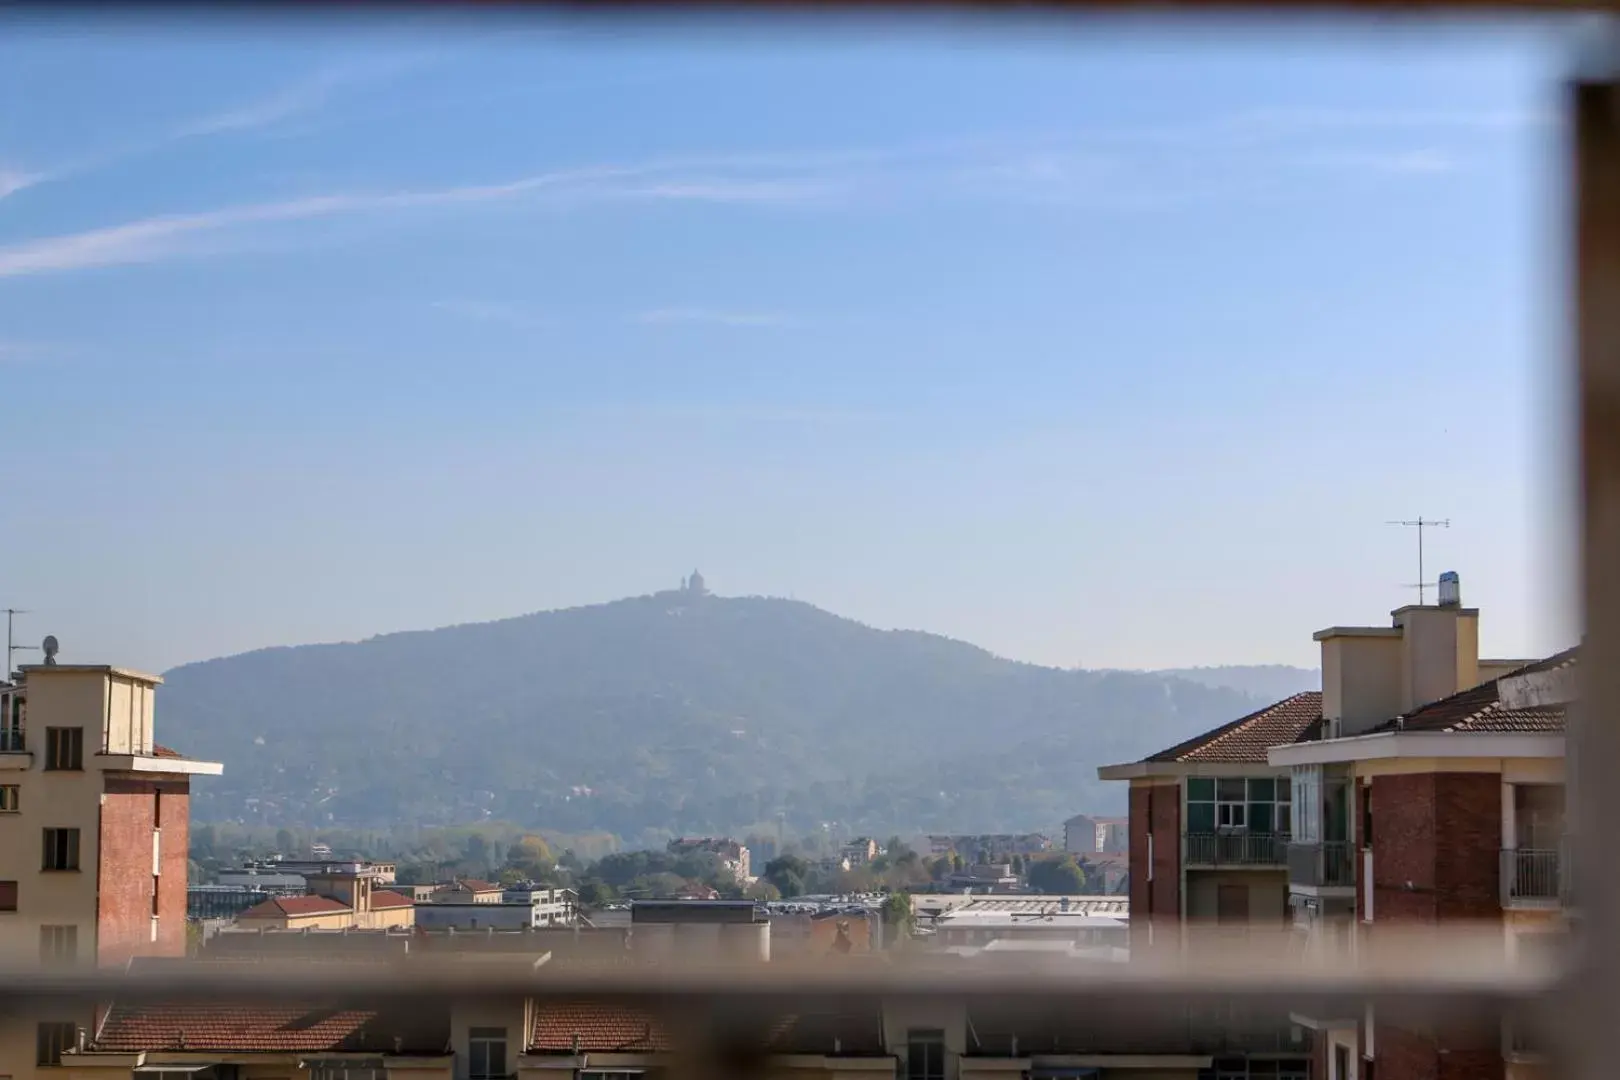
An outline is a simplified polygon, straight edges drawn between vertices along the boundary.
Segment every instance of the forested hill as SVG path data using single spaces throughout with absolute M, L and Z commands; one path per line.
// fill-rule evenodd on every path
M 629 839 L 659 832 L 735 832 L 783 819 L 791 830 L 826 824 L 882 834 L 932 829 L 995 830 L 1051 827 L 1074 812 L 1122 808 L 1124 790 L 1096 780 L 1096 766 L 1142 755 L 1251 710 L 1259 699 L 1234 689 L 1156 673 L 1064 671 L 1005 660 L 968 644 L 924 633 L 879 631 L 799 601 L 670 593 L 350 643 L 275 648 L 183 666 L 167 673 L 159 704 L 162 741 L 227 764 L 224 778 L 197 783 L 193 813 L 201 820 L 376 826 L 506 820 L 567 832 L 605 830 Z

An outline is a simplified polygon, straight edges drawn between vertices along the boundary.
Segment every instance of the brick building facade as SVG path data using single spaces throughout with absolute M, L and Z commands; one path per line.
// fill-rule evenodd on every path
M 221 765 L 189 759 L 154 742 L 154 697 L 160 678 L 120 668 L 49 663 L 23 668 L 14 682 L 0 684 L 0 963 L 62 967 L 118 967 L 145 957 L 180 957 L 186 954 L 190 781 L 194 775 L 218 775 Z M 0 1018 L 0 1077 L 27 1080 L 53 1068 L 82 1032 L 94 1033 L 98 1016 L 61 1011 L 65 1006 L 42 1004 Z

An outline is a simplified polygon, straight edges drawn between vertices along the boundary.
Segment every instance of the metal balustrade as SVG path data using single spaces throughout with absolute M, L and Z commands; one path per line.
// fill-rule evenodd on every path
M 1557 908 L 1563 903 L 1564 884 L 1560 863 L 1560 851 L 1556 849 L 1506 849 L 1501 852 L 1500 879 L 1503 908 Z
M 1241 831 L 1223 832 L 1189 832 L 1184 835 L 1184 864 L 1189 867 L 1208 866 L 1282 867 L 1287 865 L 1288 835 L 1284 834 Z

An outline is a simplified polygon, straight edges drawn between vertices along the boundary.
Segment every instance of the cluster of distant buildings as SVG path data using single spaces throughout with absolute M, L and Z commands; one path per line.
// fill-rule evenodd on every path
M 473 878 L 459 878 L 435 884 L 399 885 L 394 863 L 359 860 L 299 860 L 275 858 L 219 871 L 219 884 L 192 886 L 188 889 L 188 913 L 213 931 L 226 922 L 253 929 L 369 930 L 413 928 L 457 930 L 541 928 L 571 926 L 578 912 L 577 896 L 572 890 L 529 882 L 501 885 Z
M 1094 865 L 1121 854 L 1129 867 L 1129 896 L 1040 897 L 967 891 L 913 895 L 910 952 L 936 968 L 943 986 L 978 966 L 1052 964 L 1089 969 L 1198 952 L 1205 926 L 1249 946 L 1286 932 L 1291 950 L 1275 963 L 1345 964 L 1388 928 L 1489 930 L 1510 958 L 1559 948 L 1579 914 L 1565 814 L 1566 710 L 1577 698 L 1578 650 L 1534 660 L 1480 657 L 1477 610 L 1462 607 L 1456 577 L 1446 577 L 1437 603 L 1398 608 L 1387 626 L 1338 626 L 1319 631 L 1323 688 L 1286 698 L 1140 759 L 1099 770 L 1129 787 L 1127 820 L 1078 816 L 1065 823 L 1062 848 Z M 0 687 L 0 963 L 143 970 L 169 963 L 211 963 L 250 978 L 268 958 L 346 963 L 509 960 L 520 970 L 580 963 L 628 965 L 655 979 L 661 966 L 724 959 L 756 966 L 796 956 L 846 957 L 877 971 L 889 943 L 881 896 L 802 898 L 768 905 L 747 900 L 658 899 L 586 914 L 567 890 L 469 880 L 402 886 L 390 864 L 319 857 L 242 866 L 218 887 L 246 894 L 192 961 L 185 960 L 190 777 L 222 771 L 154 741 L 152 698 L 159 679 L 122 668 L 45 664 Z M 1014 1075 L 1032 1080 L 1430 1080 L 1447 1077 L 1530 1080 L 1551 1075 L 1539 1042 L 1512 1014 L 1443 1027 L 1384 1003 L 1349 1010 L 1302 999 L 1287 1010 L 1224 1004 L 1164 1005 L 1173 1022 L 1148 1028 L 1139 996 L 1070 1009 L 966 997 L 959 1001 L 865 1001 L 809 1015 L 797 1006 L 763 1018 L 759 1074 L 772 1080 L 983 1080 Z M 266 1008 L 230 1001 L 106 1000 L 87 1005 L 44 995 L 0 1013 L 0 1075 L 15 1080 L 138 1080 L 149 1072 L 205 1080 L 292 1077 L 302 1080 L 630 1080 L 672 1070 L 677 1033 L 647 1007 L 560 1001 L 514 991 L 417 1003 L 408 1014 L 387 1000 L 337 1010 L 314 975 L 307 1001 Z M 961 855 L 964 867 L 997 867 L 1053 854 L 1045 834 L 930 836 L 930 853 Z M 746 849 L 726 839 L 677 840 L 680 850 L 713 852 L 740 881 L 750 876 Z M 872 862 L 882 850 L 870 838 L 845 845 L 838 857 Z

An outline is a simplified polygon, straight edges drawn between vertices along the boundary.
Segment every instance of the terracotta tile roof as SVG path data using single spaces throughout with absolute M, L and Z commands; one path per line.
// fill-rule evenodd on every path
M 348 906 L 336 900 L 320 896 L 307 895 L 271 898 L 240 913 L 237 918 L 248 918 L 302 916 L 347 912 L 351 910 Z
M 581 1052 L 666 1052 L 672 1048 L 665 1027 L 647 1013 L 628 1007 L 586 1003 L 543 1004 L 536 1016 L 530 1047 L 537 1053 L 566 1053 L 572 1051 L 576 1034 Z M 765 1051 L 772 1053 L 881 1055 L 883 1051 L 881 1024 L 878 1013 L 849 1011 L 836 1014 L 800 1014 L 783 1016 L 761 1027 Z
M 165 746 L 154 744 L 153 749 L 153 756 L 159 758 L 181 759 L 185 757 L 183 754 L 171 748 Z
M 374 890 L 371 895 L 371 905 L 373 909 L 384 908 L 394 908 L 415 905 L 411 898 L 391 890 Z
M 1542 673 L 1575 666 L 1578 660 L 1579 646 L 1575 646 L 1511 672 L 1508 677 L 1530 674 Z
M 1377 727 L 1374 731 L 1519 734 L 1557 734 L 1565 731 L 1565 708 L 1562 704 L 1510 709 L 1500 702 L 1498 679 L 1444 698 Z M 1570 649 L 1512 672 L 1502 678 L 1547 672 L 1573 666 L 1577 661 L 1577 649 Z
M 321 1004 L 302 1005 L 213 1003 L 113 1004 L 92 1045 L 97 1052 L 132 1052 L 182 1049 L 241 1053 L 322 1051 L 442 1054 L 448 1045 L 448 1017 L 441 1010 L 404 1015 L 383 1013 L 376 1010 L 348 1010 Z
M 1146 762 L 1161 763 L 1204 762 L 1217 763 L 1266 763 L 1268 747 L 1301 741 L 1313 733 L 1321 719 L 1322 695 L 1320 691 L 1306 691 L 1289 697 L 1229 723 L 1146 758 Z
M 586 1003 L 554 1003 L 542 1005 L 538 1010 L 534 1022 L 531 1046 L 537 1052 L 571 1052 L 577 1035 L 579 1050 L 596 1052 L 629 1051 L 657 1052 L 670 1050 L 670 1044 L 664 1027 L 648 1014 L 628 1007 Z

